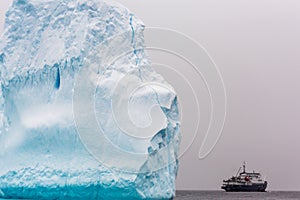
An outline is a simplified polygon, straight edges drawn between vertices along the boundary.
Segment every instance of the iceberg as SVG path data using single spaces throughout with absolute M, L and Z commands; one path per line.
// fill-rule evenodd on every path
M 0 97 L 0 198 L 30 199 L 172 199 L 175 194 L 175 182 L 178 169 L 178 162 L 180 139 L 180 124 L 177 97 L 173 88 L 153 69 L 145 48 L 143 33 L 145 26 L 134 14 L 119 4 L 100 0 L 15 0 L 6 14 L 4 31 L 0 43 L 0 76 L 1 80 Z

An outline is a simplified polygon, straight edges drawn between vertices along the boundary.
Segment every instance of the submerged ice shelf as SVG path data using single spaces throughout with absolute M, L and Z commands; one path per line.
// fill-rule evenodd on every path
M 1 77 L 0 100 L 0 198 L 19 198 L 52 199 L 77 198 L 96 199 L 171 199 L 175 193 L 175 181 L 177 173 L 180 137 L 179 126 L 179 117 L 176 94 L 170 85 L 158 74 L 153 70 L 144 48 L 143 23 L 125 8 L 115 3 L 98 0 L 15 0 L 7 13 L 4 30 L 0 43 L 0 73 Z M 95 125 L 101 127 L 102 135 L 94 129 Z M 155 125 L 151 126 L 152 119 L 150 113 L 154 114 L 153 121 Z M 131 94 L 123 93 L 131 88 Z

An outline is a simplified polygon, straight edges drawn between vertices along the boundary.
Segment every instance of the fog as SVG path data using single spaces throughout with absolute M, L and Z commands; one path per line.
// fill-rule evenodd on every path
M 207 50 L 219 69 L 225 84 L 227 99 L 227 112 L 225 124 L 221 137 L 214 149 L 205 159 L 200 160 L 198 156 L 199 150 L 204 135 L 205 127 L 200 127 L 193 145 L 181 156 L 177 185 L 178 189 L 220 189 L 222 180 L 235 174 L 243 161 L 247 161 L 247 169 L 260 171 L 265 176 L 269 183 L 269 190 L 300 190 L 299 174 L 300 164 L 300 120 L 300 37 L 300 2 L 296 0 L 229 0 L 225 1 L 209 0 L 187 0 L 183 1 L 175 0 L 117 0 L 132 11 L 145 23 L 146 27 L 163 27 L 179 31 L 189 36 L 198 42 Z M 1 1 L 0 11 L 1 33 L 4 19 L 4 13 L 11 1 Z M 188 137 L 195 131 L 183 123 L 182 138 Z M 205 108 L 207 93 L 198 92 L 199 97 L 203 96 L 201 106 Z M 194 121 L 194 117 L 186 115 L 185 122 Z M 179 97 L 184 101 L 191 97 L 188 95 Z M 197 82 L 193 82 L 193 87 L 198 87 Z M 199 87 L 204 84 L 199 79 Z M 207 121 L 204 114 L 202 120 Z M 169 81 L 172 85 L 172 76 Z M 196 90 L 201 92 L 201 87 Z

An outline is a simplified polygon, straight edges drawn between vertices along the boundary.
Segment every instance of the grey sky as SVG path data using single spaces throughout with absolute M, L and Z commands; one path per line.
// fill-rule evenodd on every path
M 258 170 L 267 176 L 271 190 L 300 190 L 299 172 L 300 166 L 300 76 L 300 2 L 296 0 L 229 0 L 225 1 L 209 0 L 163 0 L 117 0 L 132 11 L 148 26 L 165 27 L 180 31 L 190 36 L 204 46 L 220 69 L 227 89 L 228 107 L 226 122 L 222 136 L 211 154 L 204 160 L 198 160 L 198 154 L 203 133 L 199 132 L 199 136 L 191 147 L 180 160 L 180 169 L 177 183 L 178 189 L 219 189 L 222 180 L 234 174 L 244 159 L 248 164 L 248 169 Z M 0 2 L 1 28 L 4 20 L 4 12 L 12 0 Z M 190 134 L 187 128 L 182 133 L 183 137 Z

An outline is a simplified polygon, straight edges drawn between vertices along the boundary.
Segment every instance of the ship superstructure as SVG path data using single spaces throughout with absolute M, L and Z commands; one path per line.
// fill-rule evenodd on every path
M 230 178 L 226 180 L 223 180 L 223 184 L 221 188 L 228 192 L 263 192 L 266 190 L 267 186 L 267 181 L 263 180 L 260 173 L 254 171 L 252 172 L 246 172 L 246 166 L 244 161 L 243 168 L 243 170 L 240 174 L 241 167 L 238 171 L 237 175 Z

